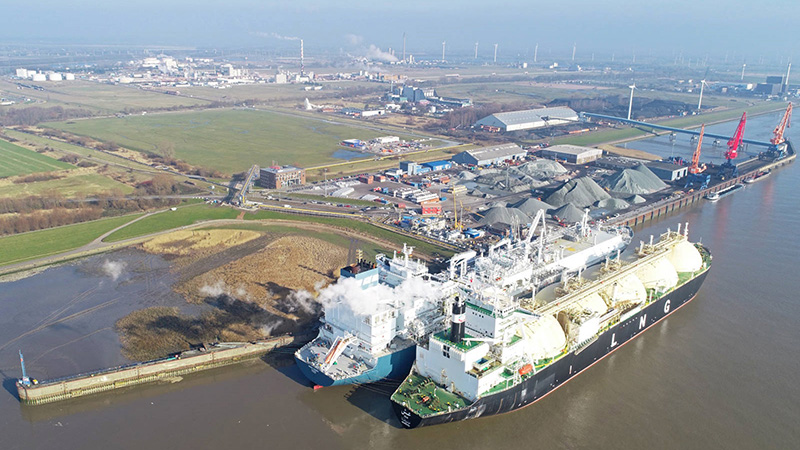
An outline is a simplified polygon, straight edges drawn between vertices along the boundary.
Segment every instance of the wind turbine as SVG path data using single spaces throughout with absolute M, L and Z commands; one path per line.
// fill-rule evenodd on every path
M 744 76 L 746 65 L 746 63 L 744 63 L 742 67 L 741 79 L 743 82 Z
M 474 59 L 477 59 L 478 57 L 478 42 L 476 42 L 475 45 Z
M 706 83 L 706 79 L 708 72 L 708 68 L 702 80 L 701 81 L 701 87 L 698 105 L 697 109 L 698 113 L 701 111 L 701 108 L 703 96 L 704 86 Z
M 445 55 L 446 41 L 443 41 L 442 44 L 442 62 L 446 61 L 445 60 Z
M 497 53 L 498 45 L 496 42 L 494 45 L 494 59 L 493 61 L 496 65 L 497 59 Z
M 634 91 L 636 89 L 635 82 L 629 87 L 631 90 L 629 105 L 629 108 L 627 118 L 629 121 L 631 118 L 632 106 Z

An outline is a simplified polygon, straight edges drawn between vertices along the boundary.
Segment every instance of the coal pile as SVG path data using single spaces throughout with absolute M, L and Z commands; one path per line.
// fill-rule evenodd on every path
M 588 207 L 602 200 L 611 199 L 610 195 L 592 179 L 588 177 L 581 177 L 567 182 L 547 197 L 545 201 L 557 208 L 570 203 L 579 208 Z
M 665 188 L 667 185 L 647 167 L 643 164 L 639 164 L 632 168 L 627 168 L 619 171 L 605 179 L 601 182 L 601 186 L 605 187 L 610 191 L 623 194 L 649 194 Z

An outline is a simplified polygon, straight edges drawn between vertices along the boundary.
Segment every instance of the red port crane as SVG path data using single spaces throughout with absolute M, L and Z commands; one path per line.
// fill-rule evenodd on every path
M 728 148 L 724 155 L 727 160 L 727 164 L 732 165 L 731 160 L 735 159 L 738 154 L 738 150 L 742 144 L 743 136 L 745 127 L 746 119 L 746 113 L 747 112 L 743 113 L 738 126 L 735 133 L 731 139 L 727 142 Z
M 784 134 L 786 128 L 790 127 L 790 123 L 793 106 L 792 103 L 789 103 L 782 119 L 773 132 L 774 136 L 770 141 L 773 145 L 777 146 L 785 141 Z
M 697 174 L 701 173 L 706 170 L 706 166 L 704 163 L 701 167 L 699 164 L 699 160 L 701 152 L 701 148 L 704 134 L 704 129 L 705 125 L 701 125 L 701 129 L 696 149 L 693 154 L 691 164 L 688 169 L 689 174 Z

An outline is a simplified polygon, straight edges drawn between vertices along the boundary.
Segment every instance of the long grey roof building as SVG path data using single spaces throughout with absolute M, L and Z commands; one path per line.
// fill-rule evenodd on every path
M 512 131 L 540 128 L 548 125 L 552 126 L 577 121 L 579 116 L 575 111 L 567 107 L 552 107 L 536 109 L 498 113 L 480 119 L 475 125 L 479 127 L 484 126 L 495 127 L 507 132 Z
M 516 144 L 505 144 L 464 151 L 454 156 L 452 161 L 462 164 L 470 164 L 474 165 L 485 166 L 513 159 L 523 159 L 528 153 Z

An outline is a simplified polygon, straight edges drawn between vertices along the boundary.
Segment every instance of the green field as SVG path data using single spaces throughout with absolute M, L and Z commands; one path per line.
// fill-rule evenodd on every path
M 0 139 L 0 178 L 18 175 L 22 175 L 39 172 L 44 172 L 74 168 L 74 166 L 24 148 Z
M 55 192 L 64 197 L 73 197 L 77 195 L 104 193 L 116 191 L 126 194 L 133 192 L 134 188 L 126 184 L 121 183 L 102 175 L 94 173 L 71 176 L 59 179 L 26 183 L 0 185 L 0 197 L 20 196 L 41 195 Z
M 142 215 L 142 213 L 104 219 L 61 227 L 9 236 L 0 238 L 0 265 L 15 263 L 56 254 L 84 246 L 105 233 Z
M 240 212 L 231 208 L 219 206 L 213 206 L 205 204 L 197 204 L 191 206 L 181 207 L 174 211 L 168 210 L 145 218 L 119 230 L 105 238 L 103 242 L 115 242 L 126 239 L 136 237 L 180 227 L 192 224 L 202 220 L 227 219 L 235 219 Z
M 245 171 L 254 164 L 269 165 L 274 161 L 279 164 L 294 164 L 305 167 L 341 160 L 332 157 L 333 153 L 342 147 L 337 146 L 342 139 L 355 138 L 365 140 L 392 133 L 314 119 L 264 111 L 246 110 L 209 110 L 198 112 L 178 113 L 85 120 L 44 124 L 47 126 L 105 141 L 110 141 L 131 149 L 151 153 L 160 153 L 160 147 L 167 145 L 174 146 L 175 157 L 191 164 L 230 173 Z
M 42 107 L 61 106 L 68 108 L 83 108 L 88 109 L 95 113 L 106 114 L 126 111 L 126 109 L 143 110 L 175 107 L 208 105 L 207 101 L 199 99 L 166 94 L 162 92 L 141 89 L 136 86 L 106 84 L 97 82 L 80 80 L 56 82 L 37 82 L 27 81 L 26 84 L 35 85 L 43 87 L 43 91 L 28 89 L 18 90 L 16 83 L 0 80 L 0 97 L 16 98 L 20 96 L 46 102 L 33 105 Z M 14 108 L 23 108 L 27 105 L 14 105 Z

